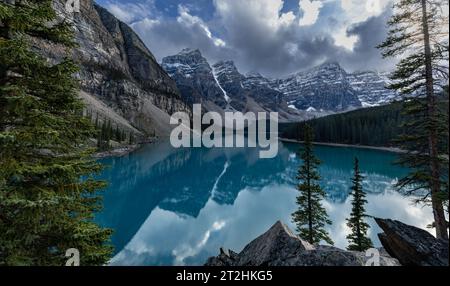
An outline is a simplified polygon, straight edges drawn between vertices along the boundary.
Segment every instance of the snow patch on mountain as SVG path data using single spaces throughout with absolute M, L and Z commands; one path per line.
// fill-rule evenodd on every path
M 364 107 L 370 107 L 382 105 L 391 103 L 399 98 L 399 94 L 395 91 L 387 88 L 390 83 L 387 73 L 380 73 L 373 71 L 364 71 L 362 72 L 357 72 L 348 75 L 348 79 L 352 88 L 358 93 L 358 97 Z
M 227 93 L 223 88 L 218 80 L 216 71 L 213 68 L 213 73 L 214 79 L 216 82 L 218 86 L 221 90 L 223 93 L 225 101 L 228 103 L 230 102 L 230 98 Z

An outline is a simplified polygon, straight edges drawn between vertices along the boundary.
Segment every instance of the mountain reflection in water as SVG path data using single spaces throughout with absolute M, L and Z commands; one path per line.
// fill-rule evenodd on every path
M 249 242 L 265 231 L 279 219 L 293 227 L 290 215 L 295 209 L 296 183 L 295 178 L 300 161 L 297 154 L 300 145 L 291 143 L 280 143 L 278 156 L 272 159 L 259 159 L 259 150 L 254 148 L 203 148 L 173 149 L 167 141 L 146 146 L 125 157 L 103 159 L 103 163 L 109 166 L 100 177 L 109 181 L 110 185 L 104 194 L 104 210 L 95 217 L 101 225 L 115 229 L 112 239 L 116 252 L 111 265 L 202 265 L 209 256 L 217 255 L 220 246 L 239 251 Z M 391 187 L 396 180 L 405 174 L 405 170 L 392 164 L 397 155 L 387 152 L 363 149 L 316 146 L 315 153 L 323 161 L 320 169 L 322 184 L 328 195 L 324 204 L 333 222 L 329 231 L 337 246 L 343 248 L 347 247 L 346 236 L 348 231 L 345 220 L 349 215 L 351 206 L 349 199 L 353 159 L 356 155 L 360 160 L 361 169 L 365 176 L 364 187 L 368 195 L 367 213 L 371 215 L 396 219 L 423 228 L 433 220 L 429 207 L 414 206 L 411 200 L 395 192 Z M 370 234 L 376 245 L 380 245 L 376 235 L 380 230 L 372 220 L 367 219 L 371 226 Z

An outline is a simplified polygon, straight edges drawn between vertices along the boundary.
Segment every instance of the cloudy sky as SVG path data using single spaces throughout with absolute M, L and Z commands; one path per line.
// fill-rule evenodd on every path
M 233 59 L 241 72 L 257 71 L 267 76 L 276 77 L 282 76 L 320 64 L 326 61 L 336 61 L 349 71 L 362 70 L 390 70 L 393 65 L 392 60 L 383 60 L 379 51 L 374 47 L 386 37 L 386 20 L 391 16 L 391 0 L 120 0 L 95 0 L 101 5 L 105 7 L 120 19 L 132 26 L 141 37 L 159 61 L 165 56 L 175 54 L 184 48 L 198 48 L 211 64 L 219 60 Z

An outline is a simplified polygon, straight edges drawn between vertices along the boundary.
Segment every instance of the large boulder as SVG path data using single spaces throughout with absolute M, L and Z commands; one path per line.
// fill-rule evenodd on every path
M 292 232 L 286 225 L 279 221 L 275 225 L 270 228 L 267 232 L 257 238 L 247 245 L 239 255 L 239 264 L 247 266 L 259 266 L 272 263 L 281 259 L 289 258 L 294 254 L 308 250 L 312 250 L 315 248 L 308 243 L 300 239 L 295 235 Z
M 386 251 L 393 257 L 397 258 L 402 265 L 415 266 L 449 266 L 449 242 L 444 240 L 437 239 L 427 231 L 420 229 L 416 227 L 410 226 L 398 221 L 387 219 L 375 218 L 376 222 L 380 226 L 384 233 L 379 234 L 379 238 Z
M 220 256 L 209 258 L 206 264 L 208 266 L 364 266 L 370 257 L 366 257 L 365 253 L 348 251 L 329 246 L 314 246 L 302 240 L 296 235 L 282 222 L 278 221 L 275 225 L 271 227 L 268 231 L 251 242 L 238 254 L 234 252 L 221 249 Z M 380 265 L 385 266 L 399 266 L 399 262 L 380 250 Z

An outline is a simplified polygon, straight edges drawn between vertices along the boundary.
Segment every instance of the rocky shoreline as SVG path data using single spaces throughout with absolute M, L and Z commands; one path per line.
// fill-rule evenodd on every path
M 384 231 L 380 236 L 383 248 L 372 249 L 367 252 L 359 252 L 343 250 L 335 247 L 323 245 L 314 246 L 301 239 L 290 230 L 286 225 L 279 221 L 266 232 L 251 242 L 239 253 L 221 247 L 219 256 L 208 258 L 205 266 L 448 266 L 448 241 L 438 240 L 424 230 L 395 221 L 376 218 L 376 221 Z
M 121 157 L 129 154 L 141 148 L 142 144 L 135 144 L 133 145 L 128 145 L 115 148 L 107 151 L 94 153 L 92 157 L 96 159 L 102 159 L 110 157 Z

